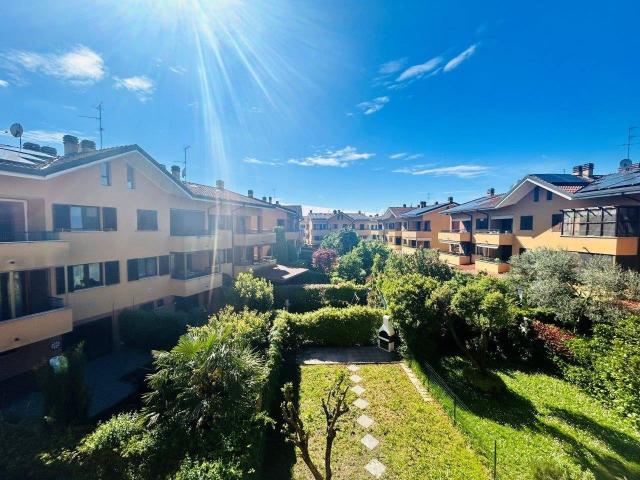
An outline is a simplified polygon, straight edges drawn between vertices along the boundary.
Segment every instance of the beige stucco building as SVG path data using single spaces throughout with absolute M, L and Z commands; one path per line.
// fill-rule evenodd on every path
M 378 239 L 378 233 L 382 226 L 377 216 L 369 215 L 362 212 L 344 212 L 337 209 L 329 213 L 322 213 L 310 211 L 304 218 L 304 236 L 306 245 L 317 247 L 321 244 L 324 237 L 333 232 L 343 229 L 353 229 L 362 240 L 371 240 Z
M 534 174 L 523 177 L 508 193 L 496 194 L 490 189 L 485 196 L 446 211 L 450 218 L 450 229 L 439 234 L 441 241 L 449 244 L 449 252 L 442 254 L 444 260 L 454 265 L 474 264 L 476 270 L 496 274 L 508 271 L 510 257 L 526 250 L 542 247 L 562 249 L 578 254 L 603 256 L 624 266 L 637 269 L 639 265 L 640 212 L 639 201 L 640 167 L 636 165 L 627 166 L 612 174 L 601 176 L 593 175 L 593 163 L 574 167 L 573 174 Z
M 289 241 L 299 246 L 302 240 L 299 213 L 293 208 L 229 191 L 221 180 L 211 186 L 182 181 L 179 167 L 167 170 L 136 145 L 97 150 L 88 141 L 79 152 L 76 138 L 70 137 L 65 144 L 66 155 L 58 157 L 46 153 L 0 147 L 0 302 L 0 380 L 27 370 L 59 352 L 66 343 L 85 338 L 88 355 L 110 349 L 117 334 L 117 316 L 125 308 L 170 309 L 209 308 L 214 305 L 225 275 L 230 277 L 242 271 L 272 267 L 275 263 L 270 251 L 275 242 L 274 226 L 282 226 Z

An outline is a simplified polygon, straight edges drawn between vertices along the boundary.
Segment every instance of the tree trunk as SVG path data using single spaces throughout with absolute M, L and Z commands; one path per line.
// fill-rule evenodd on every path
M 327 434 L 326 442 L 325 455 L 325 480 L 331 480 L 332 478 L 331 460 L 332 446 L 336 435 L 335 431 L 332 431 Z

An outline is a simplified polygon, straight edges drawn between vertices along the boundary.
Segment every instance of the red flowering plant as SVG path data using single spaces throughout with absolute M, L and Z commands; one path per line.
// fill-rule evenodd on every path
M 326 273 L 330 272 L 337 259 L 337 253 L 335 250 L 326 248 L 320 248 L 313 253 L 312 258 L 312 266 L 325 272 Z
M 569 341 L 575 338 L 575 335 L 554 325 L 543 323 L 537 320 L 534 320 L 531 325 L 535 338 L 539 340 L 543 345 L 546 351 L 551 354 L 565 359 L 569 359 L 573 358 L 573 354 L 569 346 Z

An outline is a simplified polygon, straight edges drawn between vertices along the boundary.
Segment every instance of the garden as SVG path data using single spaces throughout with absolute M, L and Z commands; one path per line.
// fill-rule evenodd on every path
M 410 255 L 391 252 L 381 242 L 360 242 L 352 230 L 328 235 L 320 248 L 314 252 L 305 284 L 275 286 L 246 272 L 225 289 L 226 306 L 208 319 L 201 315 L 129 311 L 121 321 L 122 337 L 129 346 L 153 352 L 153 366 L 138 404 L 97 422 L 86 417 L 86 394 L 82 386 L 82 353 L 78 348 L 67 353 L 62 367 L 43 371 L 42 378 L 50 393 L 40 425 L 23 425 L 0 420 L 1 478 L 196 479 L 286 479 L 373 478 L 377 475 L 364 467 L 374 460 L 385 466 L 382 478 L 417 479 L 493 478 L 547 480 L 633 479 L 640 476 L 640 318 L 633 312 L 640 295 L 640 275 L 595 258 L 582 258 L 560 251 L 537 249 L 513 258 L 511 272 L 502 278 L 459 273 L 440 261 L 436 252 L 423 248 Z M 300 365 L 297 355 L 308 347 L 351 348 L 373 344 L 384 313 L 390 315 L 400 343 L 398 362 L 358 365 L 355 384 L 346 365 Z M 359 440 L 366 432 L 380 442 L 371 449 Z M 360 421 L 363 414 L 375 421 L 364 428 Z M 403 365 L 416 375 L 418 387 L 412 383 Z M 357 399 L 366 399 L 367 407 L 357 407 Z

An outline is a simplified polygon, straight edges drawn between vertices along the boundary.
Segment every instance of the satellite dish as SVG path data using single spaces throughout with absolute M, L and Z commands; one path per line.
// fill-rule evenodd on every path
M 629 159 L 622 159 L 620 162 L 620 168 L 623 169 L 627 169 L 631 167 L 632 165 L 632 161 Z
M 23 134 L 23 128 L 21 124 L 19 123 L 15 123 L 11 125 L 10 129 L 10 133 L 11 133 L 13 137 L 20 138 Z

